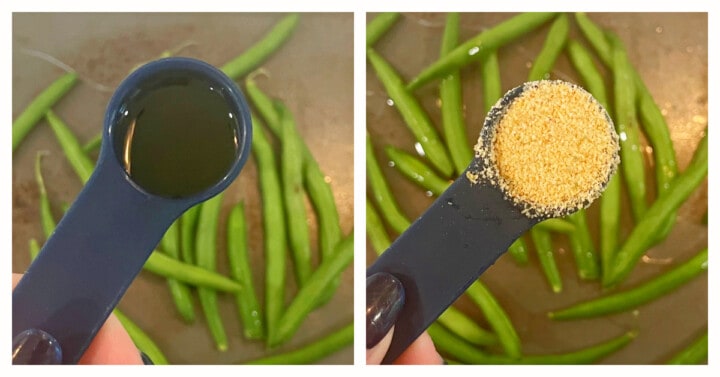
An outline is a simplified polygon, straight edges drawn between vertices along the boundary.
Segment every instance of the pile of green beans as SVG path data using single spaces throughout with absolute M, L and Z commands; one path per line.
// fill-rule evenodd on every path
M 249 363 L 268 364 L 300 364 L 317 362 L 351 343 L 353 336 L 352 322 L 338 331 L 292 351 L 273 354 L 275 348 L 290 340 L 309 314 L 331 299 L 340 283 L 340 276 L 353 259 L 353 234 L 343 235 L 334 194 L 315 158 L 297 130 L 289 110 L 281 102 L 265 97 L 267 108 L 256 108 L 267 122 L 266 128 L 258 117 L 253 117 L 252 161 L 257 164 L 265 256 L 265 302 L 258 301 L 253 284 L 253 269 L 249 260 L 248 225 L 242 201 L 233 205 L 226 217 L 223 210 L 228 199 L 223 193 L 189 209 L 171 225 L 156 250 L 152 252 L 143 269 L 168 279 L 170 295 L 177 309 L 178 317 L 189 324 L 195 320 L 193 294 L 197 292 L 209 333 L 219 351 L 229 350 L 231 334 L 226 332 L 218 303 L 222 295 L 232 295 L 235 300 L 243 337 L 249 341 L 266 342 L 268 356 Z M 13 151 L 42 118 L 46 119 L 72 169 L 84 185 L 89 180 L 96 165 L 92 157 L 102 141 L 100 135 L 82 144 L 70 127 L 51 109 L 77 81 L 77 74 L 70 73 L 63 76 L 37 97 L 13 124 Z M 258 42 L 220 68 L 231 78 L 248 83 L 247 90 L 255 95 L 259 90 L 248 73 L 262 63 L 289 40 L 300 20 L 299 14 L 291 14 L 284 17 Z M 295 274 L 301 280 L 300 289 L 286 307 L 286 281 L 287 249 L 296 247 L 296 235 L 305 240 L 304 268 Z M 41 168 L 43 152 L 38 152 L 35 163 L 35 179 L 38 187 L 40 220 L 46 238 L 52 234 L 56 224 Z M 116 314 L 136 345 L 157 364 L 167 364 L 168 360 L 149 336 L 116 308 Z M 306 189 L 317 217 L 319 263 L 311 267 L 311 245 L 303 194 Z M 229 277 L 216 270 L 221 257 L 219 251 L 223 245 L 227 253 Z M 266 136 L 264 127 L 273 132 L 284 147 L 278 152 Z M 40 252 L 40 243 L 34 238 L 28 243 L 32 259 Z M 227 220 L 227 242 L 219 241 L 220 225 Z M 303 209 L 288 207 L 290 194 Z M 286 240 L 286 229 L 294 229 L 290 238 Z M 285 228 L 294 217 L 295 225 Z M 297 223 L 304 224 L 304 228 L 296 228 Z
M 458 14 L 448 13 L 438 57 L 404 86 L 399 76 L 386 77 L 394 72 L 379 51 L 387 48 L 379 34 L 390 27 L 373 29 L 372 41 L 367 44 L 369 64 L 409 128 L 419 119 L 442 119 L 443 134 L 434 134 L 450 153 L 455 175 L 465 168 L 454 153 L 470 147 L 467 141 L 457 141 L 455 134 L 466 134 L 461 97 L 453 97 L 445 86 L 466 67 L 479 64 L 484 110 L 488 111 L 502 95 L 501 68 L 498 51 L 544 24 L 549 23 L 542 48 L 529 66 L 528 81 L 551 78 L 559 56 L 566 54 L 579 79 L 579 84 L 585 87 L 611 115 L 622 141 L 620 168 L 608 183 L 598 203 L 599 212 L 579 211 L 562 219 L 552 219 L 541 222 L 509 246 L 508 253 L 518 265 L 529 265 L 530 240 L 537 252 L 537 260 L 552 292 L 562 293 L 563 277 L 555 261 L 556 237 L 566 237 L 577 269 L 577 278 L 588 283 L 597 282 L 603 293 L 601 297 L 591 297 L 573 306 L 548 313 L 548 320 L 554 321 L 596 317 L 632 310 L 678 289 L 707 271 L 707 249 L 663 273 L 657 274 L 630 288 L 620 286 L 633 271 L 637 262 L 648 249 L 664 240 L 673 228 L 678 208 L 704 182 L 707 175 L 707 129 L 697 148 L 692 161 L 684 171 L 679 172 L 668 126 L 661 111 L 627 56 L 622 41 L 611 32 L 598 26 L 585 13 L 567 14 L 528 13 L 514 16 L 458 44 Z M 556 355 L 522 355 L 522 341 L 506 313 L 502 322 L 484 307 L 484 319 L 470 318 L 453 305 L 428 330 L 437 348 L 446 359 L 458 363 L 481 364 L 580 364 L 599 362 L 643 334 L 631 331 L 607 342 L 589 348 Z M 439 196 L 453 181 L 429 156 L 418 156 L 395 145 L 386 145 L 367 130 L 366 137 L 368 196 L 366 200 L 366 223 L 369 246 L 379 254 L 390 246 L 395 237 L 404 231 L 413 219 L 407 217 L 394 197 L 404 195 L 393 191 L 375 155 L 376 148 L 385 150 L 391 167 L 388 174 L 396 172 L 429 194 Z M 707 359 L 707 333 L 698 336 L 682 350 L 657 363 L 701 363 Z M 432 114 L 420 107 L 402 105 L 421 103 L 413 92 L 438 78 L 440 114 Z M 646 165 L 641 140 L 646 139 L 654 147 L 656 196 L 652 198 L 645 186 Z M 487 331 L 497 342 L 474 341 L 463 334 L 482 321 L 491 325 Z M 480 291 L 478 281 L 464 293 L 479 307 L 488 306 L 477 297 L 478 292 L 491 293 L 487 287 Z M 404 15 L 378 14 L 367 25 L 398 22 Z M 622 213 L 628 210 L 634 221 L 628 235 L 623 234 L 620 228 Z M 574 21 L 584 41 L 570 35 Z M 629 206 L 621 206 L 622 190 L 628 192 Z M 412 132 L 417 142 L 432 131 Z M 598 216 L 598 227 L 593 230 L 592 216 Z M 496 299 L 493 307 L 504 313 Z M 471 78 L 456 81 L 458 86 Z M 453 93 L 461 92 L 453 86 Z

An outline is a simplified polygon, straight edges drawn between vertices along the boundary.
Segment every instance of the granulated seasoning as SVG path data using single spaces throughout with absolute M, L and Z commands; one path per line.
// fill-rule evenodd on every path
M 481 171 L 469 173 L 468 178 L 476 183 L 481 179 L 498 186 L 528 217 L 558 217 L 586 207 L 599 196 L 619 163 L 619 142 L 611 120 L 604 109 L 589 93 L 577 86 L 561 81 L 545 81 L 526 83 L 520 95 L 504 108 L 490 137 L 489 143 L 481 138 L 475 147 L 476 157 L 485 162 Z

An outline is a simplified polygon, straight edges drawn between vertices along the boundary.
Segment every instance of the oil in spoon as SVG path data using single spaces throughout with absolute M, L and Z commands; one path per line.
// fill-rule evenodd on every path
M 181 198 L 199 193 L 219 182 L 230 169 L 242 142 L 236 132 L 238 116 L 230 110 L 229 99 L 219 86 L 186 72 L 168 72 L 141 88 L 125 102 L 114 131 L 126 136 L 116 139 L 114 147 L 121 164 L 132 181 L 149 193 L 168 198 Z

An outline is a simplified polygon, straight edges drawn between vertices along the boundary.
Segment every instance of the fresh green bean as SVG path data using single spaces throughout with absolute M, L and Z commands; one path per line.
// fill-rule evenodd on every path
M 654 234 L 668 216 L 672 215 L 697 187 L 703 182 L 708 170 L 708 137 L 706 128 L 704 136 L 697 147 L 691 162 L 684 172 L 674 179 L 670 188 L 659 197 L 651 206 L 645 215 L 635 226 L 616 255 L 613 269 L 609 277 L 607 287 L 618 283 L 629 275 L 637 262 L 654 241 Z
M 554 13 L 533 13 L 520 14 L 482 32 L 466 41 L 443 57 L 434 62 L 426 68 L 407 85 L 408 91 L 413 91 L 431 80 L 442 77 L 452 70 L 460 68 L 476 60 L 491 51 L 496 50 L 506 44 L 532 31 L 552 18 Z
M 666 364 L 683 365 L 699 364 L 708 359 L 708 332 L 706 329 L 702 334 L 689 345 L 673 356 Z
M 678 288 L 707 270 L 708 262 L 708 256 L 707 247 L 692 258 L 668 271 L 630 289 L 582 302 L 567 308 L 547 313 L 550 319 L 563 320 L 594 317 L 630 310 L 652 301 Z
M 151 338 L 138 326 L 119 310 L 116 308 L 113 312 L 127 332 L 133 342 L 137 348 L 148 356 L 155 365 L 168 365 L 169 363 L 164 354 Z
M 39 191 L 40 213 L 41 225 L 46 238 L 49 238 L 56 226 L 52 213 L 51 206 L 44 182 L 41 170 L 41 164 L 42 158 L 46 153 L 42 152 L 38 152 L 36 156 L 35 167 L 35 178 Z
M 179 281 L 198 287 L 203 287 L 213 290 L 227 292 L 237 292 L 241 290 L 242 286 L 235 281 L 213 271 L 193 265 L 179 261 L 155 250 L 150 255 L 143 268 L 148 271 L 163 277 L 176 279 Z
M 639 221 L 647 209 L 646 196 L 644 158 L 640 141 L 635 102 L 637 92 L 633 81 L 632 70 L 628 60 L 627 54 L 622 46 L 622 42 L 615 35 L 608 35 L 613 49 L 613 71 L 616 118 L 616 125 L 620 139 L 621 167 L 630 199 L 630 205 L 635 221 Z
M 467 138 L 464 117 L 460 70 L 453 70 L 441 80 L 439 91 L 443 129 L 446 141 L 446 145 L 457 175 L 461 174 L 467 167 L 474 155 Z M 450 51 L 457 46 L 459 37 L 459 13 L 447 13 L 447 15 L 440 56 L 444 56 Z
M 14 152 L 27 135 L 52 107 L 59 100 L 74 86 L 77 81 L 77 74 L 73 72 L 68 72 L 56 80 L 51 84 L 36 97 L 31 102 L 12 124 L 12 151 Z
M 603 283 L 607 280 L 612 266 L 612 262 L 618 243 L 621 209 L 621 177 L 615 173 L 610 179 L 600 199 L 599 205 L 600 235 L 600 269 Z M 589 51 L 577 42 L 570 40 L 567 49 L 571 62 L 578 72 L 587 89 L 606 110 L 610 113 L 606 90 L 603 77 L 595 65 Z
M 453 306 L 449 306 L 437 319 L 437 323 L 446 327 L 446 328 L 465 341 L 471 344 L 482 346 L 497 344 L 499 338 L 493 333 L 484 329 L 469 317 Z
M 554 258 L 551 236 L 547 231 L 535 227 L 530 230 L 531 237 L 534 243 L 540 264 L 544 274 L 553 292 L 558 293 L 562 291 L 563 284 L 561 276 Z
M 535 81 L 549 78 L 549 74 L 557 59 L 563 50 L 568 38 L 569 30 L 570 26 L 567 14 L 560 14 L 553 22 L 549 30 L 545 41 L 541 50 L 532 64 L 528 77 L 528 81 Z
M 302 160 L 301 155 L 302 151 L 297 133 L 295 122 L 289 110 L 283 105 L 276 103 L 276 107 L 279 111 L 282 127 L 282 136 L 281 141 L 282 145 L 281 162 L 282 189 L 286 212 L 285 214 L 288 227 L 288 238 L 293 256 L 298 287 L 303 287 L 312 273 L 310 240 L 304 198 L 304 192 L 302 182 Z
M 331 285 L 333 280 L 339 276 L 348 265 L 352 262 L 353 256 L 353 245 L 354 236 L 352 231 L 345 239 L 338 244 L 335 251 L 330 259 L 323 261 L 313 273 L 306 283 L 298 292 L 277 324 L 277 329 L 270 328 L 268 335 L 268 346 L 273 347 L 280 345 L 291 337 L 313 309 L 316 308 L 324 290 Z
M 411 222 L 407 218 L 400 209 L 384 177 L 378 162 L 375 156 L 369 134 L 366 131 L 366 158 L 367 180 L 370 186 L 370 193 L 376 204 L 378 209 L 386 222 L 395 232 L 401 233 L 410 226 Z
M 434 127 L 429 117 L 415 97 L 405 89 L 402 80 L 393 67 L 371 48 L 367 48 L 367 56 L 385 90 L 408 128 L 422 147 L 426 156 L 433 166 L 446 178 L 453 173 L 453 166 L 444 144 Z
M 38 242 L 36 239 L 32 238 L 29 241 L 29 250 L 30 260 L 32 261 L 36 258 L 40 251 L 40 247 Z
M 195 319 L 195 315 L 190 288 L 185 284 L 173 278 L 168 278 L 167 280 L 172 299 L 182 319 L 187 323 L 193 323 Z M 168 229 L 160 242 L 161 249 L 171 258 L 179 260 L 180 256 L 179 245 L 179 226 L 176 220 Z
M 580 12 L 575 13 L 576 22 L 583 35 L 588 41 L 606 66 L 611 67 L 613 66 L 612 59 L 612 48 L 605 35 L 605 34 L 601 28 L 590 20 L 586 13 Z
M 102 143 L 102 132 L 92 138 L 82 146 L 83 151 L 87 154 L 89 154 L 100 148 Z
M 183 213 L 180 219 L 180 236 L 181 256 L 181 260 L 189 264 L 194 264 L 195 259 L 194 256 L 195 251 L 194 246 L 197 224 L 197 220 L 201 205 L 194 205 Z
M 196 264 L 200 267 L 214 272 L 216 268 L 218 223 L 223 197 L 223 192 L 204 202 L 200 210 L 196 239 Z M 198 294 L 203 311 L 205 315 L 208 327 L 219 351 L 226 351 L 228 347 L 227 338 L 220 314 L 217 299 L 217 293 L 212 289 L 202 287 L 198 287 Z
M 78 140 L 69 128 L 52 110 L 47 110 L 46 117 L 57 139 L 73 169 L 80 178 L 83 184 L 87 182 L 92 174 L 95 165 L 89 157 L 84 152 L 81 145 Z
M 350 324 L 337 331 L 323 338 L 317 340 L 298 349 L 284 353 L 270 356 L 248 362 L 247 364 L 258 365 L 289 365 L 310 364 L 318 361 L 327 356 L 332 354 L 345 347 L 352 344 L 354 336 L 354 331 L 353 324 Z
M 410 154 L 388 145 L 385 150 L 391 162 L 392 166 L 397 168 L 401 173 L 424 189 L 435 195 L 439 195 L 447 189 L 451 182 L 438 176 L 435 171 L 419 159 Z
M 581 210 L 572 214 L 567 217 L 575 226 L 576 230 L 568 234 L 572 251 L 574 257 L 578 275 L 582 280 L 592 280 L 600 278 L 600 272 L 599 259 L 597 255 L 587 222 L 585 211 Z
M 272 27 L 272 29 L 259 41 L 246 50 L 240 55 L 223 65 L 220 69 L 228 76 L 233 79 L 237 79 L 248 73 L 265 59 L 277 50 L 293 33 L 299 21 L 299 14 L 291 14 L 284 17 Z
M 529 258 L 526 243 L 522 237 L 520 237 L 513 242 L 508 248 L 508 252 L 519 265 L 525 265 L 529 262 Z
M 257 117 L 253 117 L 252 123 L 253 131 L 251 149 L 257 165 L 264 232 L 265 266 L 265 304 L 266 318 L 265 325 L 268 333 L 277 326 L 284 308 L 286 265 L 286 249 L 287 245 L 286 226 L 283 208 L 283 200 L 279 173 L 274 152 Z
M 254 75 L 250 74 L 245 80 L 246 93 L 251 102 L 260 115 L 265 121 L 265 125 L 278 137 L 282 136 L 282 128 L 280 122 L 280 118 L 272 99 L 261 90 L 260 89 L 254 79 Z
M 499 63 L 497 51 L 490 51 L 486 54 L 483 54 L 480 59 L 480 71 L 482 83 L 484 110 L 487 113 L 502 96 L 502 89 Z
M 227 231 L 227 241 L 228 259 L 231 276 L 243 286 L 243 289 L 235 294 L 236 303 L 243 327 L 243 333 L 246 339 L 262 339 L 264 336 L 264 327 L 260 307 L 253 284 L 252 271 L 249 258 L 247 234 L 248 230 L 245 215 L 244 207 L 242 203 L 238 203 L 231 211 L 228 218 Z
M 549 218 L 551 219 L 543 220 L 535 226 L 546 231 L 555 232 L 566 234 L 572 233 L 576 231 L 577 227 L 572 221 L 556 218 Z
M 392 27 L 400 17 L 400 13 L 394 12 L 387 12 L 376 15 L 366 26 L 366 47 L 370 47 L 386 33 L 386 31 Z
M 370 240 L 370 244 L 378 255 L 385 251 L 391 244 L 390 238 L 385 229 L 381 219 L 376 209 L 369 199 L 366 198 L 366 231 L 368 239 Z
M 479 280 L 475 280 L 465 292 L 468 296 L 483 312 L 488 322 L 496 334 L 501 345 L 508 357 L 513 358 L 517 358 L 521 357 L 521 343 L 518 335 L 510 319 L 496 299 L 485 285 Z
M 513 364 L 536 365 L 568 365 L 591 364 L 596 362 L 626 346 L 637 336 L 637 332 L 628 332 L 614 339 L 579 350 L 562 354 L 536 355 L 528 355 L 517 358 L 486 354 L 479 349 L 459 339 L 448 331 L 437 325 L 431 325 L 428 332 L 432 338 L 437 349 L 445 354 L 460 362 L 468 364 L 485 364 L 490 365 Z

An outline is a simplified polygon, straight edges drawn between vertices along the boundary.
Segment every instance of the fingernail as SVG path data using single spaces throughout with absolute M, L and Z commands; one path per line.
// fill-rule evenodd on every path
M 61 364 L 62 360 L 62 352 L 59 342 L 51 335 L 44 331 L 37 329 L 30 329 L 22 332 L 13 339 L 13 347 L 12 360 L 13 364 Z
M 140 355 L 144 365 L 154 365 L 154 363 L 149 357 L 149 356 L 144 353 L 145 352 L 140 351 Z
M 366 313 L 366 349 L 372 348 L 380 342 L 394 324 L 400 311 L 404 305 L 405 295 L 404 290 L 400 281 L 392 275 L 385 273 L 376 273 L 367 278 L 366 287 L 366 298 L 367 302 Z

